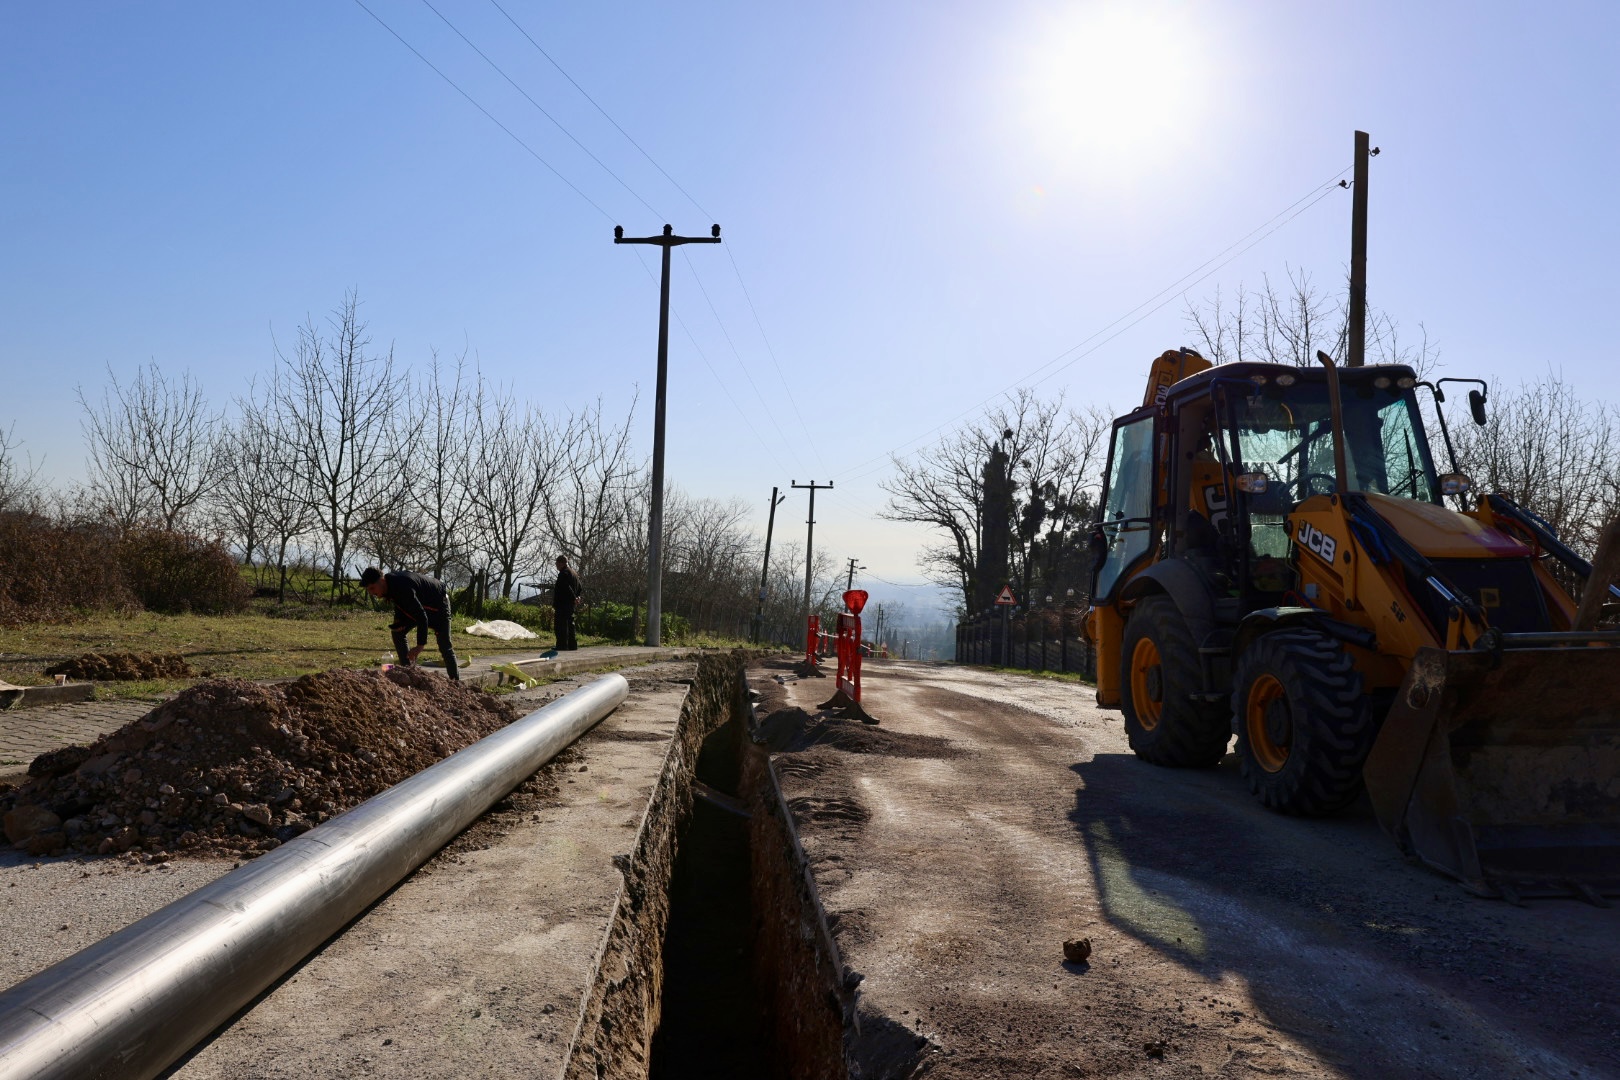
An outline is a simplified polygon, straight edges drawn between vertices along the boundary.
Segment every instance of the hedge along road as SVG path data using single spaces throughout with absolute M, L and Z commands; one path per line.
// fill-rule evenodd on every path
M 1305 820 L 1270 814 L 1250 798 L 1232 755 L 1213 771 L 1167 770 L 1140 762 L 1129 752 L 1118 713 L 1096 709 L 1090 688 L 972 669 L 889 663 L 866 666 L 865 706 L 883 722 L 863 746 L 857 726 L 775 759 L 846 965 L 860 973 L 862 1033 L 855 1052 L 873 1065 L 909 1055 L 932 1059 L 929 1078 L 1032 1076 L 1620 1077 L 1620 1011 L 1613 992 L 1620 963 L 1620 913 L 1571 900 L 1535 901 L 1523 908 L 1471 896 L 1449 881 L 1403 859 L 1363 805 L 1335 819 Z M 756 672 L 762 714 L 781 720 L 827 696 L 827 679 L 778 684 Z M 1088 965 L 1065 964 L 1062 942 L 1084 935 L 1095 949 Z

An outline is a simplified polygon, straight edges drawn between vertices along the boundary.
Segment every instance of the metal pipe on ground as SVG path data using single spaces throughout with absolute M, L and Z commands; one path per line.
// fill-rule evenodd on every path
M 545 706 L 341 815 L 0 994 L 0 1075 L 15 1080 L 153 1078 L 358 915 L 499 800 L 626 700 L 629 685 L 621 675 L 610 675 Z

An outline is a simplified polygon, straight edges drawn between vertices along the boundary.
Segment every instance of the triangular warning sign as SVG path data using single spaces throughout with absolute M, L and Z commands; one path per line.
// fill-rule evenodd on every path
M 1014 606 L 1017 604 L 1017 600 L 1009 586 L 1004 586 L 994 601 L 996 605 Z

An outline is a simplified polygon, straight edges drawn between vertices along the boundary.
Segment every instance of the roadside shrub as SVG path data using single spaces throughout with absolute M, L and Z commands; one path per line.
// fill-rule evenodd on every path
M 609 601 L 603 601 L 591 605 L 589 609 L 580 612 L 576 620 L 579 632 L 619 641 L 630 641 L 633 635 L 634 610 L 630 605 Z M 665 616 L 666 625 L 670 616 Z
M 59 621 L 69 618 L 75 610 L 129 609 L 137 606 L 136 599 L 124 583 L 111 530 L 99 525 L 54 521 L 40 514 L 25 512 L 0 512 L 0 623 L 14 624 L 27 621 Z
M 118 560 L 131 591 L 148 610 L 169 613 L 225 614 L 245 609 L 251 591 L 239 572 L 234 558 L 221 544 L 181 533 L 158 529 L 131 530 L 118 544 Z

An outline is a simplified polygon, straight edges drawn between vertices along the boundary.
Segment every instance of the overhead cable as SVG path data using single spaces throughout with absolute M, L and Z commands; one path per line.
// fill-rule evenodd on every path
M 606 219 L 611 222 L 613 218 L 605 210 L 498 119 L 447 75 L 430 61 L 361 0 L 353 0 L 356 4 L 397 40 L 521 147 L 550 171 L 571 190 Z
M 425 5 L 509 84 L 549 121 L 656 217 L 664 216 L 599 158 L 475 44 L 428 0 L 421 0 Z
M 1336 181 L 1349 167 L 1317 187 L 1218 253 L 1129 311 L 994 394 L 979 401 L 925 432 L 834 475 L 835 479 L 856 480 L 884 467 L 890 456 L 943 430 L 1023 385 L 1038 385 L 1096 351 L 1185 293 L 1186 289 L 1205 280 L 1271 236 L 1339 188 Z M 1033 376 L 1054 364 L 1058 366 L 1031 381 Z
M 695 207 L 706 217 L 713 219 L 712 215 L 609 114 L 572 75 L 567 72 L 496 0 L 490 0 L 493 5 L 529 43 L 544 58 L 666 179 Z M 817 445 L 799 407 L 791 384 L 783 371 L 733 252 L 734 244 L 727 244 L 726 252 L 762 340 L 800 427 L 824 473 L 826 468 Z
M 595 100 L 577 81 L 573 79 L 496 0 L 491 0 L 492 4 L 535 49 L 596 109 L 662 175 L 707 219 L 713 220 L 715 215 L 711 214 L 689 193 L 632 137 Z

